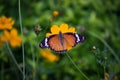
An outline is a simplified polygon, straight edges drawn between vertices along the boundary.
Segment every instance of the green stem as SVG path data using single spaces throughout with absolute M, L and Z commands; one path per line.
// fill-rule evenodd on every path
M 37 70 L 36 69 L 35 57 L 34 51 L 31 43 L 31 47 L 32 57 L 33 61 L 35 64 L 33 67 L 33 70 Z M 35 80 L 36 74 L 36 72 L 33 72 L 33 80 Z
M 94 33 L 89 31 L 88 33 L 94 37 L 95 37 L 101 41 L 109 50 L 115 58 L 116 60 L 116 62 L 117 60 L 119 64 L 120 63 L 120 59 L 119 58 L 116 54 L 114 50 L 107 44 L 105 40 L 104 40 L 99 36 Z
M 36 61 L 35 59 L 36 65 L 39 61 L 39 56 L 36 56 Z M 37 42 L 39 42 L 38 36 L 37 35 L 35 41 Z M 38 44 L 39 44 L 40 43 L 38 43 Z
M 10 55 L 15 64 L 21 73 L 23 74 L 21 69 L 18 64 L 16 60 L 10 47 L 9 46 L 8 42 L 6 42 L 6 45 Z
M 105 71 L 105 66 L 103 66 L 104 70 L 104 77 L 105 79 L 105 75 L 106 69 Z
M 24 47 L 23 34 L 22 19 L 21 18 L 21 7 L 20 0 L 18 2 L 19 8 L 18 6 L 19 10 L 19 19 L 21 31 L 22 41 L 22 49 L 23 61 L 23 80 L 25 80 L 25 58 Z
M 72 59 L 68 53 L 65 53 L 72 63 L 75 67 L 86 79 L 86 80 L 90 80 L 89 79 L 79 68 L 73 61 Z

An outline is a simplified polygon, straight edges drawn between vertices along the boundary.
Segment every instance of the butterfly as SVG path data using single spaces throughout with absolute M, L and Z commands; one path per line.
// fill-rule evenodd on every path
M 55 34 L 45 38 L 39 45 L 39 47 L 44 48 L 50 48 L 52 51 L 60 53 L 68 51 L 67 47 L 68 48 L 69 47 L 73 47 L 77 45 L 77 44 L 85 41 L 85 37 L 79 34 L 70 32 L 64 33 L 59 32 L 59 34 Z

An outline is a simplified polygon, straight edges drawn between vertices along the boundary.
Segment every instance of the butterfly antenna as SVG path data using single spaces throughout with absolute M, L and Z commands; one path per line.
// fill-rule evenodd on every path
M 68 53 L 68 52 L 65 53 L 66 55 L 70 60 L 75 67 L 86 79 L 86 80 L 90 80 L 89 79 L 79 68 L 73 61 L 71 57 Z

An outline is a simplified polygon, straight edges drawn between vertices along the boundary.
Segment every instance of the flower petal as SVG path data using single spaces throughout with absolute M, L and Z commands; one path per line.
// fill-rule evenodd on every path
M 53 25 L 51 28 L 51 33 L 54 34 L 58 34 L 60 30 L 58 26 L 57 25 Z
M 52 52 L 48 49 L 44 49 L 46 50 L 41 50 L 40 52 L 42 56 L 43 57 L 47 59 L 47 60 L 51 62 L 58 61 L 59 59 L 59 57 L 51 53 Z
M 46 33 L 46 37 L 48 37 L 52 35 L 51 33 Z
M 21 46 L 22 41 L 21 37 L 17 36 L 15 36 L 15 38 L 14 36 L 12 40 L 12 37 L 9 41 L 11 46 L 14 47 Z
M 16 29 L 12 29 L 10 33 L 11 33 L 12 36 L 17 36 L 17 30 Z
M 68 29 L 68 32 L 72 32 L 75 33 L 75 29 L 76 28 L 72 27 Z
M 68 32 L 68 24 L 63 23 L 63 24 L 60 25 L 60 31 L 63 33 Z
M 11 40 L 9 41 L 11 46 L 14 47 L 16 47 L 17 43 L 15 40 Z
M 10 34 L 7 30 L 4 30 L 4 35 L 7 40 L 10 40 L 11 35 Z
M 60 58 L 52 54 L 51 53 L 48 57 L 48 60 L 51 62 L 58 61 L 59 59 Z

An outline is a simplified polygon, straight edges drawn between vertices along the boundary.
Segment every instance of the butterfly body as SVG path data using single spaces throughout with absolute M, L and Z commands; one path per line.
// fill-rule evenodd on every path
M 64 39 L 63 41 L 64 37 L 63 35 L 60 31 L 59 34 L 59 39 L 62 46 L 64 47 Z
M 50 48 L 52 51 L 57 52 L 66 52 L 67 51 L 78 44 L 79 43 L 84 41 L 85 40 L 84 36 L 80 35 L 79 34 L 70 32 L 64 33 L 59 32 L 59 34 L 55 34 L 45 38 L 39 45 L 41 48 Z

